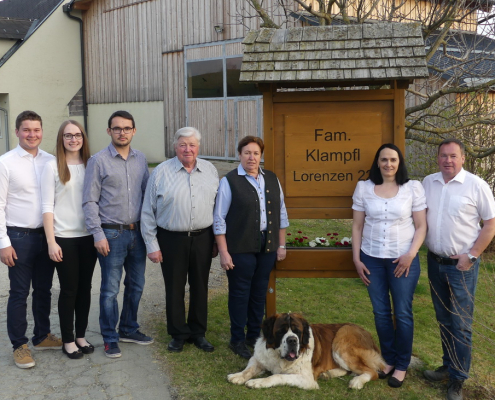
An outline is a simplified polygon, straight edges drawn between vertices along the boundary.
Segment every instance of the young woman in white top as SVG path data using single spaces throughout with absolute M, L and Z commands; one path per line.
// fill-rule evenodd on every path
M 388 385 L 398 389 L 402 384 L 411 358 L 414 327 L 412 309 L 413 296 L 420 274 L 418 251 L 424 240 L 426 233 L 426 202 L 424 190 L 419 181 L 409 180 L 404 159 L 400 150 L 394 144 L 384 144 L 378 150 L 370 170 L 370 180 L 358 182 L 353 197 L 353 225 L 352 230 L 353 260 L 357 271 L 361 279 L 366 286 L 372 303 L 376 328 L 380 343 L 382 354 L 387 366 L 379 375 L 383 379 L 389 376 Z M 396 323 L 394 328 L 390 296 L 391 294 Z
M 87 136 L 83 128 L 77 121 L 70 120 L 62 123 L 57 136 L 56 159 L 47 163 L 43 171 L 41 185 L 43 221 L 49 249 L 49 256 L 55 263 L 60 283 L 60 292 L 58 306 L 63 345 L 62 350 L 70 359 L 77 359 L 93 352 L 94 348 L 85 338 L 91 299 L 91 283 L 97 256 L 92 236 L 86 231 L 82 206 L 82 194 L 86 163 L 90 156 Z M 75 339 L 74 336 L 74 315 L 75 317 Z

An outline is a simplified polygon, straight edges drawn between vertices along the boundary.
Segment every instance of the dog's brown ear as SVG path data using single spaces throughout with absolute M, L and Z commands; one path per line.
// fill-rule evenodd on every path
M 274 344 L 275 339 L 273 331 L 274 325 L 277 318 L 277 314 L 275 314 L 270 317 L 265 319 L 263 322 L 261 327 L 263 335 L 266 340 L 266 344 L 270 345 Z
M 303 327 L 302 344 L 305 346 L 309 344 L 310 335 L 309 330 L 309 324 L 306 319 L 302 318 L 303 323 Z

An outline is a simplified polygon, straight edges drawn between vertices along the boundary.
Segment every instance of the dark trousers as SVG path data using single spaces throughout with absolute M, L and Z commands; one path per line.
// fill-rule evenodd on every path
M 62 250 L 63 256 L 63 261 L 54 263 L 56 268 L 60 283 L 60 295 L 58 301 L 58 307 L 62 339 L 64 343 L 69 343 L 74 341 L 74 315 L 75 317 L 75 332 L 77 338 L 84 338 L 88 323 L 88 319 L 91 302 L 91 295 L 92 279 L 97 256 L 92 235 L 80 237 L 68 238 L 56 237 L 56 241 Z
M 231 254 L 234 265 L 233 269 L 227 271 L 229 290 L 228 304 L 231 327 L 231 343 L 243 342 L 246 339 L 254 339 L 259 336 L 264 312 L 267 291 L 270 274 L 275 264 L 276 258 L 276 252 L 267 253 L 261 252 L 259 253 L 247 253 Z M 245 327 L 247 327 L 247 331 L 245 334 Z
M 214 238 L 213 232 L 210 228 L 200 235 L 190 237 L 177 232 L 171 232 L 158 227 L 157 239 L 164 259 L 161 264 L 166 290 L 166 303 L 167 331 L 173 338 L 182 339 L 200 337 L 204 336 L 207 329 L 207 316 L 208 282 L 211 264 Z M 190 297 L 187 323 L 185 316 L 185 285 L 188 280 L 190 287 Z
M 10 289 L 7 307 L 7 326 L 8 334 L 14 349 L 28 342 L 26 335 L 27 325 L 27 301 L 32 283 L 33 290 L 32 295 L 32 309 L 34 321 L 34 327 L 32 341 L 33 345 L 37 345 L 45 339 L 50 331 L 51 290 L 54 271 L 53 262 L 49 259 L 47 243 L 44 233 L 39 232 L 12 230 L 7 227 L 7 233 L 18 258 L 13 267 L 8 267 Z

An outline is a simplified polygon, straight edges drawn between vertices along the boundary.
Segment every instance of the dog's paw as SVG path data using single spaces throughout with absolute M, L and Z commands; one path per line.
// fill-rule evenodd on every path
M 364 374 L 354 377 L 349 383 L 349 388 L 358 390 L 363 388 L 365 383 L 369 382 L 371 378 L 369 374 L 365 373 Z
M 348 371 L 345 370 L 340 368 L 337 368 L 323 372 L 320 376 L 321 378 L 328 379 L 339 377 L 341 377 L 347 375 Z
M 239 385 L 243 385 L 246 381 L 242 373 L 236 373 L 234 374 L 229 374 L 227 377 L 228 381 L 231 383 Z
M 248 387 L 251 388 L 263 388 L 270 387 L 270 385 L 267 385 L 266 380 L 265 378 L 261 378 L 257 379 L 253 379 L 249 380 L 244 384 Z

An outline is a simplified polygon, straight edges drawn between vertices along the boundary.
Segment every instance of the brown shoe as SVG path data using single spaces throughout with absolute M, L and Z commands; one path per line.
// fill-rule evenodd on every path
M 29 349 L 27 344 L 23 344 L 23 345 L 17 348 L 13 353 L 14 363 L 15 361 L 16 366 L 22 369 L 24 369 L 31 368 L 35 366 L 35 362 L 31 355 L 31 353 Z
M 34 349 L 38 351 L 43 350 L 58 350 L 62 349 L 62 340 L 54 335 L 50 333 L 48 333 L 47 337 L 41 342 L 37 345 L 34 346 Z

